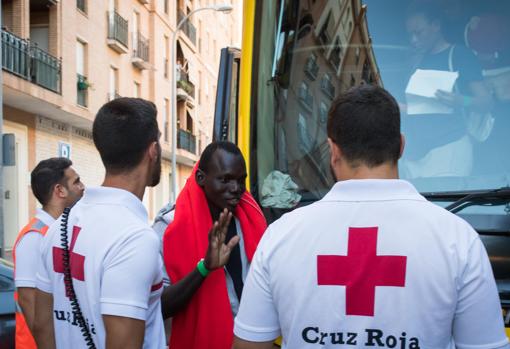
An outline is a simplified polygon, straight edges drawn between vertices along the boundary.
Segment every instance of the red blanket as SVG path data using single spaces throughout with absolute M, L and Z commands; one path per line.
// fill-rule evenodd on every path
M 231 349 L 233 338 L 233 318 L 226 285 L 225 273 L 223 269 L 218 269 L 208 275 L 186 308 L 179 313 L 173 318 L 170 345 L 170 349 Z M 163 239 L 164 262 L 172 283 L 176 283 L 190 273 L 196 266 L 198 261 L 205 256 L 208 243 L 208 233 L 213 223 L 204 191 L 196 182 L 195 175 L 198 163 L 176 201 L 174 221 L 168 226 Z M 246 255 L 250 262 L 266 227 L 266 221 L 257 203 L 249 193 L 245 192 L 233 215 L 240 221 Z

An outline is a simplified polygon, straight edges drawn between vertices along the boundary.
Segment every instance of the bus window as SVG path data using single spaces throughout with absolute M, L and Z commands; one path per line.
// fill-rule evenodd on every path
M 383 86 L 393 94 L 401 107 L 402 131 L 406 138 L 406 147 L 399 165 L 401 178 L 409 180 L 422 192 L 442 192 L 492 189 L 509 186 L 510 158 L 506 152 L 510 145 L 510 92 L 510 3 L 492 0 L 461 1 L 457 0 L 434 1 L 378 0 L 354 1 L 294 0 L 257 1 L 252 80 L 252 143 L 252 191 L 262 204 L 269 201 L 273 208 L 291 209 L 295 202 L 285 202 L 284 197 L 297 193 L 304 203 L 322 198 L 334 182 L 330 169 L 327 139 L 327 113 L 336 95 L 357 84 L 376 84 Z M 274 185 L 269 179 L 277 178 L 275 171 L 287 175 L 294 186 L 287 192 L 279 192 L 280 202 L 272 196 L 264 202 L 264 195 L 271 195 L 263 188 Z

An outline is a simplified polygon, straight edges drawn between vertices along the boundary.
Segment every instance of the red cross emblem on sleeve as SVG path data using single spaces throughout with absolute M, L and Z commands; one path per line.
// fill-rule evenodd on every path
M 85 256 L 79 254 L 74 252 L 74 247 L 79 234 L 81 230 L 81 227 L 74 226 L 73 229 L 71 242 L 69 250 L 70 257 L 70 261 L 71 277 L 76 280 L 85 281 L 84 266 Z M 53 261 L 54 271 L 57 273 L 64 273 L 63 256 L 64 258 L 64 250 L 55 246 L 53 248 Z M 66 288 L 66 296 L 70 297 L 69 296 Z
M 397 256 L 377 255 L 377 241 L 378 227 L 357 228 L 349 227 L 348 250 L 347 256 L 335 255 L 317 255 L 317 267 L 318 285 L 333 285 L 346 287 L 346 315 L 374 316 L 375 298 L 375 289 L 382 286 L 405 287 L 406 271 L 406 256 Z

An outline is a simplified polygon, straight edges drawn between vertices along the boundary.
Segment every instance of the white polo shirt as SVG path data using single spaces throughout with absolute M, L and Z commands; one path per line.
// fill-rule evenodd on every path
M 352 180 L 337 183 L 329 193 L 320 201 L 287 214 L 270 226 L 264 235 L 254 257 L 244 289 L 240 309 L 235 321 L 235 335 L 243 339 L 258 342 L 271 340 L 282 334 L 284 348 L 358 347 L 381 348 L 450 348 L 483 349 L 506 347 L 508 342 L 504 332 L 502 314 L 495 282 L 486 251 L 477 234 L 465 221 L 428 201 L 420 195 L 410 183 L 400 180 Z
M 15 284 L 17 288 L 21 287 L 36 288 L 36 274 L 40 263 L 39 262 L 40 245 L 43 239 L 43 235 L 37 232 L 29 232 L 22 237 L 14 247 L 16 252 L 16 261 Z M 56 220 L 45 211 L 39 208 L 38 207 L 35 217 L 48 227 Z
M 146 325 L 145 332 L 144 348 L 165 348 L 165 342 L 160 300 L 162 289 L 162 262 L 159 252 L 159 241 L 157 235 L 148 225 L 147 212 L 139 199 L 128 191 L 107 187 L 87 188 L 84 196 L 71 210 L 68 225 L 68 235 L 73 283 L 78 300 L 84 316 L 91 330 L 97 348 L 105 348 L 105 332 L 102 315 L 112 315 L 144 320 Z M 42 263 L 37 275 L 37 288 L 48 293 L 53 293 L 55 335 L 57 348 L 87 348 L 72 310 L 71 304 L 65 290 L 63 273 L 60 222 L 51 226 L 41 246 Z

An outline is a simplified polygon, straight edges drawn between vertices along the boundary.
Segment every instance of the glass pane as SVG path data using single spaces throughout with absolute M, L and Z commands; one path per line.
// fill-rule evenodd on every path
M 256 107 L 252 108 L 256 125 L 253 135 L 255 149 L 253 162 L 256 166 L 252 180 L 255 192 L 264 207 L 290 209 L 300 202 L 320 199 L 334 183 L 330 171 L 326 126 L 328 110 L 335 96 L 353 86 L 366 83 L 383 85 L 395 96 L 401 108 L 403 133 L 406 137 L 406 147 L 399 165 L 401 177 L 411 181 L 421 192 L 436 192 L 498 188 L 510 185 L 510 157 L 505 153 L 510 145 L 510 42 L 510 3 L 492 0 L 447 0 L 420 6 L 407 0 L 325 1 L 276 1 L 258 2 L 252 100 Z

